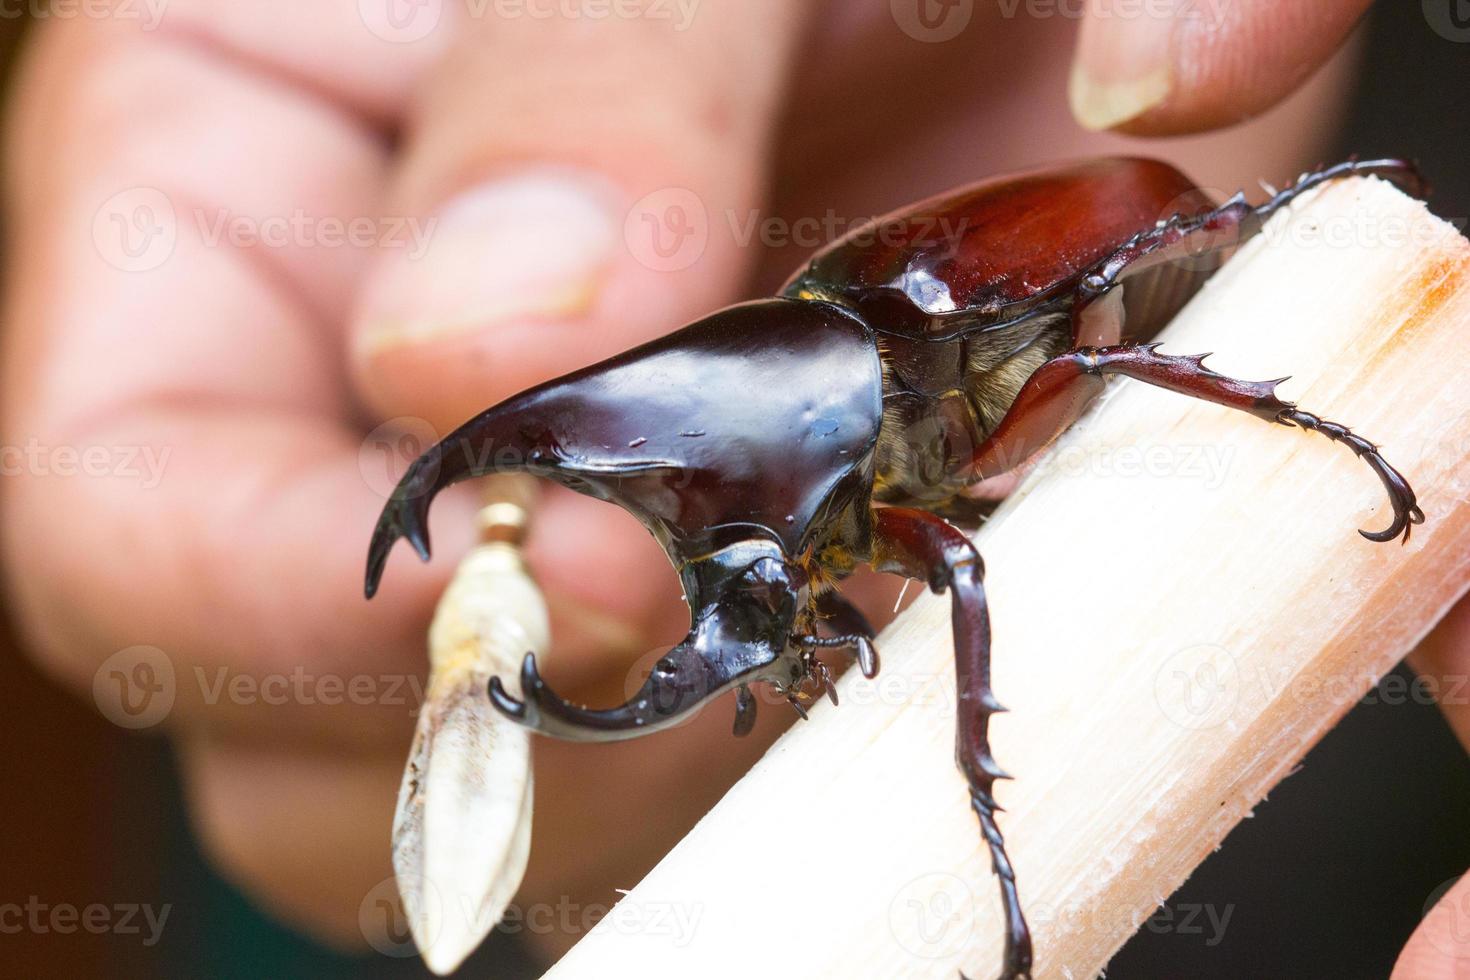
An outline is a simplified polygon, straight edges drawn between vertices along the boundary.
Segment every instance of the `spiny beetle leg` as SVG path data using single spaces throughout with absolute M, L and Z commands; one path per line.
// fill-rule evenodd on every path
M 1079 306 L 1087 306 L 1122 281 L 1163 263 L 1203 256 L 1238 244 L 1256 235 L 1272 215 L 1291 204 L 1305 192 L 1338 179 L 1354 176 L 1376 176 L 1390 181 L 1411 195 L 1424 198 L 1429 188 L 1413 163 L 1398 159 L 1350 160 L 1336 165 L 1302 173 L 1292 185 L 1274 193 L 1265 203 L 1251 206 L 1240 192 L 1218 206 L 1195 214 L 1181 213 L 1160 221 L 1156 226 L 1136 235 L 1095 267 L 1083 280 L 1077 299 Z
M 1008 778 L 992 757 L 988 743 L 988 721 L 991 715 L 1004 710 L 990 689 L 990 624 L 983 583 L 984 565 L 973 544 L 962 532 L 931 513 L 903 508 L 886 508 L 875 511 L 875 543 L 872 563 L 876 569 L 926 581 L 935 592 L 949 591 L 952 598 L 952 618 L 957 686 L 956 760 L 969 785 L 972 806 L 977 814 L 999 884 L 1006 920 L 1006 933 L 1002 980 L 1025 980 L 1030 977 L 1033 957 L 1031 937 L 1019 899 L 1015 874 L 994 815 L 1000 810 L 991 792 L 996 779 Z
M 1375 471 L 1388 493 L 1394 514 L 1390 527 L 1378 532 L 1361 532 L 1366 539 L 1385 543 L 1401 536 L 1407 543 L 1413 525 L 1424 523 L 1424 514 L 1417 504 L 1416 495 L 1404 477 L 1383 458 L 1377 446 L 1343 426 L 1322 419 L 1278 398 L 1275 391 L 1285 379 L 1263 382 L 1245 382 L 1223 376 L 1204 366 L 1206 355 L 1178 356 L 1160 354 L 1158 344 L 1077 349 L 1059 358 L 1074 358 L 1080 371 L 1099 376 L 1117 374 L 1200 399 L 1248 412 L 1266 421 L 1298 426 L 1348 446 Z

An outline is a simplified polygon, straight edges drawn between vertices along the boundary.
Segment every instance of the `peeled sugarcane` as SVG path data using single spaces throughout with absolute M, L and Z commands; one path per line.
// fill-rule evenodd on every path
M 402 784 L 393 825 L 393 861 L 403 905 L 416 944 L 427 966 L 440 976 L 454 971 L 498 922 L 522 881 L 530 849 L 533 789 L 529 733 L 491 708 L 487 693 L 489 678 L 498 674 L 512 679 L 526 652 L 545 652 L 550 642 L 545 602 L 527 570 L 519 545 L 525 531 L 531 490 L 522 479 L 501 477 L 487 489 L 492 500 L 479 514 L 483 541 L 462 560 L 439 605 L 429 633 L 430 676 Z

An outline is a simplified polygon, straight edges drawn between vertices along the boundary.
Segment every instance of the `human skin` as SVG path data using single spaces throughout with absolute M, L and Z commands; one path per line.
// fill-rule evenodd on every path
M 210 698 L 202 677 L 419 677 L 432 606 L 470 537 L 473 493 L 448 494 L 434 516 L 435 563 L 394 558 L 377 600 L 361 600 L 362 556 L 386 489 L 371 467 L 383 442 L 364 436 L 386 419 L 438 434 L 514 391 L 616 352 L 779 281 L 809 247 L 738 236 L 748 217 L 865 216 L 986 174 L 1062 157 L 1120 151 L 1165 153 L 1206 185 L 1228 191 L 1258 175 L 1280 181 L 1323 156 L 1352 67 L 1342 47 L 1366 2 L 1236 0 L 1218 18 L 1110 17 L 1094 2 L 1084 22 L 983 8 L 956 38 L 941 43 L 907 34 L 887 5 L 783 0 L 697 4 L 688 23 L 648 16 L 593 21 L 562 3 L 546 18 L 453 3 L 423 36 L 362 15 L 377 2 L 173 0 L 156 26 L 118 16 L 49 21 L 36 32 L 16 81 L 6 136 L 9 240 L 0 390 L 4 445 L 147 447 L 169 455 L 156 487 L 119 473 L 72 479 L 34 468 L 4 482 L 0 527 L 14 607 L 36 656 L 56 676 L 89 694 L 100 663 L 134 643 L 164 650 L 181 681 L 165 726 L 176 742 L 194 825 L 211 860 L 241 888 L 285 921 L 337 947 L 360 947 L 359 903 L 389 873 L 387 831 L 412 722 L 402 701 L 331 706 L 316 698 Z M 768 709 L 753 737 L 735 742 L 720 705 L 677 731 L 612 746 L 538 742 L 536 840 L 520 902 L 607 903 L 639 877 L 760 753 L 789 718 Z M 565 491 L 547 490 L 539 508 L 529 556 L 554 608 L 550 681 L 571 698 L 606 704 L 687 625 L 674 576 L 654 543 L 625 514 Z M 156 189 L 172 209 L 177 242 L 159 265 L 131 272 L 98 236 L 117 193 Z M 640 201 L 665 198 L 687 189 L 708 215 L 708 243 L 687 266 L 663 271 L 637 235 Z M 322 222 L 386 216 L 433 221 L 422 254 L 396 240 L 352 247 L 328 244 Z M 1463 609 L 1415 655 L 1417 669 L 1446 676 L 1467 670 Z M 1455 976 L 1444 936 L 1425 937 L 1428 922 L 1407 948 L 1396 980 Z M 274 245 L 212 235 L 221 215 L 257 222 L 296 215 L 315 219 Z M 1118 137 L 1209 130 L 1255 116 L 1285 100 L 1274 112 L 1245 126 L 1156 146 Z M 576 934 L 527 935 L 541 955 L 556 956 Z M 1470 902 L 1464 881 L 1444 902 Z M 1451 723 L 1470 738 L 1463 704 Z M 863 581 L 869 599 L 892 594 Z

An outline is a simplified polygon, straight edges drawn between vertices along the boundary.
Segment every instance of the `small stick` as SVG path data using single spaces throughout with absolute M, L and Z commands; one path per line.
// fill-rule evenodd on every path
M 483 542 L 462 560 L 439 605 L 429 633 L 430 679 L 400 792 L 393 828 L 393 859 L 400 892 L 416 944 L 427 966 L 440 976 L 453 972 L 499 920 L 521 883 L 529 856 L 533 790 L 529 733 L 493 709 L 486 694 L 490 677 L 499 674 L 518 692 L 518 667 L 526 652 L 544 653 L 549 643 L 548 612 L 519 552 L 530 501 L 523 488 L 499 477 L 480 519 Z
M 1294 372 L 1282 395 L 1377 440 L 1414 485 L 1428 518 L 1407 546 L 1368 543 L 1355 530 L 1388 523 L 1380 484 L 1361 462 L 1328 440 L 1136 384 L 1118 383 L 1100 408 L 1066 436 L 975 539 L 988 563 L 997 695 L 1011 710 L 990 726 L 996 758 L 1016 779 L 998 786 L 1001 819 L 1037 943 L 1037 978 L 1090 978 L 1329 728 L 1412 647 L 1463 592 L 1470 560 L 1470 385 L 1465 384 L 1465 353 L 1470 344 L 1470 243 L 1386 183 L 1356 179 L 1329 186 L 1273 222 L 1211 281 L 1163 338 L 1170 353 L 1218 352 L 1211 365 L 1236 377 L 1267 379 Z M 805 978 L 993 976 L 1001 963 L 1002 925 L 994 880 L 953 757 L 953 682 L 948 599 L 924 595 L 880 639 L 885 672 L 871 683 L 851 670 L 839 683 L 841 708 L 819 703 L 635 889 L 547 975 L 555 980 L 630 976 L 724 978 L 774 973 Z M 617 827 L 590 827 L 604 846 L 616 846 Z

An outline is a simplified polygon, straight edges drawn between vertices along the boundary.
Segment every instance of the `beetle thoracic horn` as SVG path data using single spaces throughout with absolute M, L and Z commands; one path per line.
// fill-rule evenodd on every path
M 476 416 L 415 460 L 394 491 L 380 517 L 370 542 L 364 591 L 370 599 L 375 593 L 389 552 L 398 538 L 405 537 L 425 562 L 431 556 L 426 516 L 433 498 L 444 488 L 469 477 L 522 470 L 533 470 L 554 458 L 554 446 L 548 434 L 529 425 L 528 404 L 535 391 L 515 397 Z

